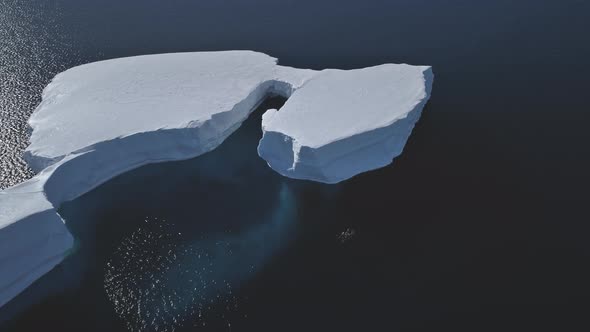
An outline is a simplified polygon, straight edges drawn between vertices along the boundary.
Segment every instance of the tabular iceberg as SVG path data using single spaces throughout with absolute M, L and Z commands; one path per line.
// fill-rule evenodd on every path
M 362 172 L 386 165 L 400 153 L 430 93 L 432 78 L 431 68 L 405 65 L 386 65 L 350 71 L 332 70 L 317 71 L 279 66 L 276 59 L 264 54 L 248 51 L 232 51 L 152 55 L 103 61 L 72 68 L 56 76 L 43 92 L 43 100 L 31 117 L 29 123 L 33 130 L 30 144 L 25 153 L 26 160 L 38 174 L 29 181 L 0 192 L 0 307 L 61 261 L 73 245 L 73 239 L 56 210 L 64 202 L 74 199 L 106 181 L 126 171 L 149 163 L 192 158 L 214 149 L 228 137 L 268 95 L 281 95 L 289 99 L 280 112 L 269 110 L 263 116 L 263 137 L 259 145 L 259 153 L 273 169 L 286 176 L 330 183 L 338 182 Z
M 388 64 L 369 68 L 345 71 L 339 70 L 324 70 L 316 75 L 293 94 L 280 111 L 270 110 L 263 115 L 262 126 L 264 135 L 259 144 L 258 153 L 274 170 L 285 176 L 328 183 L 337 183 L 363 172 L 388 165 L 402 150 L 430 95 L 433 78 L 431 67 Z

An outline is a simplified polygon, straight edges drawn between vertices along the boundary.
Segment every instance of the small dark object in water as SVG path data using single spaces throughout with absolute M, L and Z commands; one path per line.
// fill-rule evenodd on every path
M 347 228 L 346 230 L 342 232 L 337 236 L 341 243 L 349 242 L 356 233 L 356 231 L 355 230 L 351 228 Z

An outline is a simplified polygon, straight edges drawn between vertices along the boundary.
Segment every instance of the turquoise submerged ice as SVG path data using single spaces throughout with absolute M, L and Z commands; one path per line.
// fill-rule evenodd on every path
M 263 135 L 258 148 L 259 154 L 277 172 L 288 177 L 330 183 L 340 182 L 360 173 L 387 165 L 401 152 L 429 96 L 433 77 L 430 67 L 390 64 L 350 71 L 334 70 L 316 71 L 279 66 L 276 59 L 261 53 L 244 51 L 150 55 L 104 61 L 72 68 L 56 76 L 43 92 L 43 99 L 28 122 L 33 130 L 24 158 L 38 174 L 30 180 L 0 192 L 0 307 L 61 261 L 74 243 L 56 209 L 64 202 L 74 199 L 115 176 L 148 163 L 193 158 L 218 147 L 268 95 L 281 95 L 289 99 L 280 111 L 270 110 L 264 114 L 262 124 Z

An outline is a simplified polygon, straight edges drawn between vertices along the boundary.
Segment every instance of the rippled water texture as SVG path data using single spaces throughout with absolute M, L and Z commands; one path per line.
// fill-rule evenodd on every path
M 27 119 L 40 100 L 41 91 L 55 74 L 68 68 L 69 62 L 66 58 L 72 59 L 72 47 L 69 43 L 68 36 L 61 31 L 59 26 L 60 10 L 53 1 L 35 2 L 12 0 L 1 0 L 0 5 L 0 188 L 12 186 L 32 176 L 32 172 L 26 165 L 21 156 L 27 145 L 28 135 Z
M 173 331 L 177 329 L 194 327 L 205 328 L 211 320 L 221 320 L 226 327 L 231 327 L 233 317 L 244 318 L 243 309 L 239 307 L 244 301 L 233 293 L 243 283 L 255 277 L 256 273 L 282 247 L 286 246 L 295 221 L 295 199 L 288 186 L 282 185 L 278 193 L 276 202 L 268 201 L 269 206 L 274 206 L 270 214 L 258 217 L 262 222 L 242 232 L 233 233 L 230 229 L 214 234 L 208 234 L 186 225 L 178 226 L 164 219 L 148 218 L 130 235 L 124 238 L 109 257 L 105 267 L 104 282 L 105 292 L 115 311 L 130 331 Z M 196 219 L 204 224 L 224 224 L 224 221 L 204 217 Z M 211 317 L 216 310 L 218 317 Z M 257 207 L 260 212 L 265 207 Z
M 182 233 L 174 231 L 174 226 L 163 220 L 146 218 L 145 225 L 136 230 L 119 245 L 106 265 L 104 283 L 105 291 L 115 310 L 130 331 L 143 331 L 147 330 L 164 331 L 174 330 L 191 319 L 195 325 L 206 325 L 203 315 L 204 311 L 211 310 L 211 306 L 225 306 L 227 310 L 238 310 L 239 301 L 233 294 L 232 282 L 224 277 L 216 278 L 223 266 L 219 266 L 232 260 L 233 252 L 233 242 L 219 239 L 203 246 L 183 242 Z

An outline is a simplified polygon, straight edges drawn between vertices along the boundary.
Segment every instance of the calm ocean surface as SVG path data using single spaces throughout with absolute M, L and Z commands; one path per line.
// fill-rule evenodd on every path
M 76 65 L 99 60 L 143 54 L 186 51 L 253 49 L 278 57 L 281 64 L 306 68 L 356 68 L 389 62 L 433 65 L 435 74 L 433 94 L 402 155 L 389 167 L 362 175 L 335 186 L 286 179 L 271 171 L 256 153 L 261 114 L 268 108 L 280 107 L 285 100 L 269 99 L 218 150 L 188 161 L 149 165 L 118 177 L 61 208 L 60 212 L 76 239 L 76 248 L 68 259 L 0 310 L 0 331 L 471 331 L 590 331 L 590 244 L 589 240 L 590 137 L 587 92 L 590 73 L 590 2 L 573 0 L 473 1 L 398 0 L 368 1 L 190 0 L 180 1 L 0 0 L 0 189 L 33 176 L 20 157 L 28 139 L 26 120 L 39 100 L 42 88 L 59 72 Z

